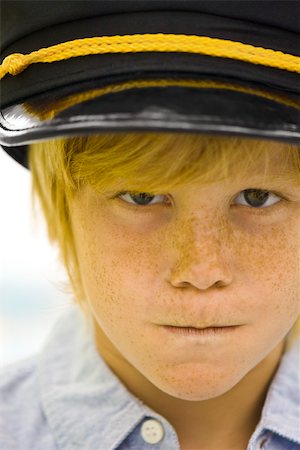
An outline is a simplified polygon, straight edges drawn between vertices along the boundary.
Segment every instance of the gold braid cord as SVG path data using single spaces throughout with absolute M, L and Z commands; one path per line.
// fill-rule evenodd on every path
M 200 54 L 217 57 L 234 59 L 254 64 L 300 73 L 300 57 L 271 49 L 267 49 L 239 42 L 203 36 L 157 33 L 159 34 L 146 34 L 124 35 L 108 36 L 78 39 L 62 43 L 25 54 L 15 53 L 10 55 L 5 58 L 0 66 L 0 79 L 9 74 L 14 76 L 19 74 L 32 64 L 37 63 L 50 63 L 64 60 L 76 57 L 99 54 L 116 53 L 159 52 L 178 52 Z

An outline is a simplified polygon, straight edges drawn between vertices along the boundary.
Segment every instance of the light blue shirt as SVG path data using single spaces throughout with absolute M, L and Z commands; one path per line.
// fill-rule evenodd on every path
M 91 330 L 86 327 L 84 319 L 78 306 L 73 306 L 61 316 L 53 328 L 41 352 L 31 357 L 5 367 L 0 373 L 0 450 L 180 450 L 176 433 L 170 423 L 145 405 L 129 392 L 98 354 Z M 249 442 L 248 450 L 300 450 L 300 339 L 293 347 L 284 354 L 279 367 L 269 388 L 260 421 Z M 148 443 L 154 437 L 157 443 Z M 154 422 L 147 421 L 154 418 Z

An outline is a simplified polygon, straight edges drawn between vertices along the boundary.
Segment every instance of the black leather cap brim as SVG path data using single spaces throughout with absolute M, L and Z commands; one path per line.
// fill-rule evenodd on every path
M 108 132 L 189 132 L 230 135 L 276 140 L 300 144 L 300 127 L 299 98 L 287 94 L 283 95 L 254 83 L 238 83 L 234 80 L 213 78 L 172 78 L 168 78 L 170 85 L 161 87 L 159 83 L 168 77 L 162 78 L 134 79 L 135 87 L 124 88 L 125 79 L 108 85 L 96 80 L 63 89 L 37 96 L 30 101 L 9 107 L 2 111 L 0 120 L 1 130 L 1 143 L 4 149 L 23 165 L 27 166 L 26 148 L 28 144 L 57 137 Z M 196 83 L 198 87 L 185 85 L 188 81 Z M 113 92 L 113 86 L 121 86 L 120 91 Z

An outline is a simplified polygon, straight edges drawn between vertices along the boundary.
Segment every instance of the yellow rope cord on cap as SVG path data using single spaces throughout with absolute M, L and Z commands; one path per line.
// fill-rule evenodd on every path
M 179 52 L 201 54 L 216 57 L 235 59 L 254 64 L 281 69 L 293 72 L 300 73 L 300 57 L 282 52 L 233 41 L 203 36 L 157 33 L 159 34 L 144 34 L 108 36 L 78 39 L 62 43 L 35 51 L 29 54 L 25 54 L 15 53 L 8 56 L 4 59 L 0 67 L 0 80 L 7 74 L 18 75 L 30 65 L 36 63 L 50 63 L 81 56 L 110 53 L 162 52 Z
M 176 79 L 170 79 L 136 80 L 132 80 L 124 82 L 116 83 L 96 89 L 71 95 L 56 101 L 45 104 L 41 103 L 37 104 L 24 103 L 26 111 L 36 116 L 41 120 L 51 120 L 59 113 L 79 103 L 94 99 L 104 95 L 124 91 L 130 89 L 156 87 L 169 87 L 173 86 L 188 87 L 207 89 L 223 89 L 246 93 L 259 96 L 265 98 L 299 109 L 300 107 L 300 101 L 294 100 L 283 95 L 274 93 L 270 91 L 261 89 L 247 87 L 236 84 L 224 82 L 218 82 L 210 80 Z

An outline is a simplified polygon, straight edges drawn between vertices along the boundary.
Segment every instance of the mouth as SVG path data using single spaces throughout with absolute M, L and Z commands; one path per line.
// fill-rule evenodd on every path
M 186 328 L 202 330 L 210 328 L 219 328 L 234 327 L 239 325 L 227 324 L 220 324 L 214 323 L 207 325 L 203 326 L 198 324 L 190 323 L 171 323 L 167 324 L 161 324 L 164 326 L 178 328 Z
M 233 331 L 239 327 L 239 325 L 221 326 L 196 327 L 192 326 L 164 325 L 163 328 L 170 333 L 177 335 L 190 336 L 211 336 L 223 334 L 228 333 Z

